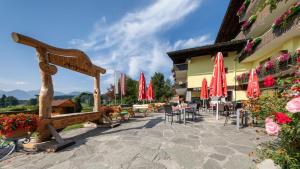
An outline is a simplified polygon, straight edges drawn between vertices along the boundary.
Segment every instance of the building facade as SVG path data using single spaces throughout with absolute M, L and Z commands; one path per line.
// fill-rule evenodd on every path
M 192 98 L 199 98 L 202 80 L 206 78 L 209 85 L 213 70 L 213 60 L 217 52 L 222 52 L 224 56 L 228 88 L 228 96 L 227 100 L 231 101 L 238 100 L 247 100 L 245 91 L 247 86 L 249 72 L 252 68 L 256 69 L 261 81 L 268 75 L 272 75 L 275 77 L 289 75 L 292 68 L 299 56 L 300 42 L 300 27 L 299 23 L 300 7 L 299 0 L 278 1 L 271 4 L 266 0 L 231 0 L 224 17 L 214 44 L 193 48 L 169 52 L 168 53 L 174 64 L 173 73 L 175 81 L 175 86 L 177 94 L 183 97 L 190 91 Z

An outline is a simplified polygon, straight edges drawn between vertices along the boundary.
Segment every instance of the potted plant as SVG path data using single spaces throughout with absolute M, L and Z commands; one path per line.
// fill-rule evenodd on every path
M 248 40 L 246 45 L 243 50 L 243 54 L 250 55 L 253 53 L 256 48 L 261 42 L 262 39 L 259 37 L 257 38 Z
M 267 74 L 273 74 L 274 72 L 274 61 L 272 60 L 267 61 L 264 65 L 265 69 Z
M 237 16 L 241 17 L 245 14 L 247 9 L 251 2 L 250 0 L 245 0 L 242 5 L 237 12 Z
M 291 23 L 293 23 L 294 19 L 296 19 L 298 14 L 300 14 L 300 2 L 297 2 L 288 9 L 285 13 L 274 20 L 272 27 L 273 33 L 274 33 L 278 36 L 284 32 L 290 25 L 291 27 Z
M 241 30 L 245 33 L 248 29 L 249 31 L 249 29 L 253 24 L 256 20 L 257 16 L 256 15 L 252 15 L 248 20 L 244 21 L 241 27 Z
M 298 48 L 294 54 L 290 56 L 290 64 L 294 65 L 298 63 L 297 62 L 300 57 L 300 48 L 299 50 Z
M 21 114 L 11 115 L 1 115 L 0 118 L 0 135 L 6 138 L 15 138 L 22 137 L 28 135 L 28 132 L 32 132 L 36 130 L 38 121 L 38 116 L 33 114 L 29 114 L 19 113 Z
M 260 76 L 261 76 L 263 72 L 262 71 L 263 68 L 262 65 L 258 65 L 255 70 L 256 70 L 257 75 Z
M 276 58 L 276 60 L 277 66 L 279 70 L 286 70 L 288 65 L 288 61 L 290 57 L 290 54 L 288 52 L 284 51 Z

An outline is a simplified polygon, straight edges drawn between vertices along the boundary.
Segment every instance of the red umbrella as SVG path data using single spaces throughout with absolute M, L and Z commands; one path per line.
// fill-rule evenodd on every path
M 225 69 L 224 65 L 224 61 L 223 56 L 221 52 L 218 52 L 217 56 L 214 63 L 214 67 L 213 76 L 211 84 L 212 91 L 211 96 L 214 97 L 226 97 L 227 95 L 227 86 Z
M 208 91 L 207 84 L 207 80 L 204 78 L 202 82 L 201 93 L 200 94 L 200 98 L 204 100 L 208 99 Z
M 227 95 L 227 89 L 226 74 L 225 69 L 223 56 L 221 52 L 218 52 L 218 53 L 215 59 L 214 66 L 213 76 L 211 84 L 211 94 L 210 92 L 211 97 L 217 97 L 218 99 L 221 97 L 226 97 Z M 218 119 L 218 105 L 217 103 L 217 108 L 216 119 Z
M 212 97 L 213 93 L 213 81 L 214 77 L 212 75 L 210 83 L 210 87 L 209 96 Z
M 249 78 L 247 90 L 247 97 L 250 98 L 255 98 L 259 97 L 260 93 L 260 90 L 258 78 L 256 72 L 256 70 L 254 69 L 252 69 Z
M 147 99 L 146 98 L 146 86 L 144 74 L 145 73 L 141 72 L 139 82 L 139 92 L 138 99 L 139 101 Z
M 153 101 L 154 99 L 154 90 L 153 92 L 152 82 L 150 81 L 147 91 L 147 100 L 149 101 Z

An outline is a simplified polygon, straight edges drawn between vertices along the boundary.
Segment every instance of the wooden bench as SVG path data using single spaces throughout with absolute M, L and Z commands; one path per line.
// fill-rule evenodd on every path
M 143 104 L 139 105 L 133 105 L 133 111 L 137 111 L 140 112 L 140 110 L 143 114 L 144 112 L 144 117 L 148 116 L 147 115 L 147 111 L 149 107 L 149 104 Z

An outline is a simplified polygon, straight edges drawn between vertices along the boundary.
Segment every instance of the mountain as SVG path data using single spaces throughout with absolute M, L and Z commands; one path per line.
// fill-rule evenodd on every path
M 0 98 L 4 93 L 4 95 L 9 96 L 13 96 L 20 100 L 27 100 L 31 98 L 35 98 L 37 94 L 38 95 L 39 94 L 39 90 L 33 90 L 27 91 L 16 89 L 17 90 L 7 91 L 0 90 Z M 80 94 L 80 92 L 76 92 L 76 91 L 68 93 L 58 92 L 60 91 L 55 91 L 54 94 L 54 96 L 72 95 L 74 96 Z

